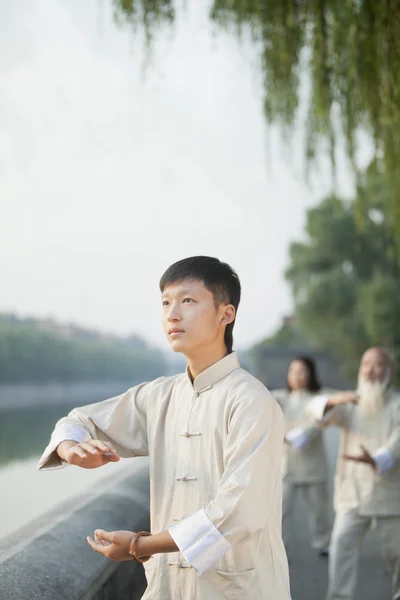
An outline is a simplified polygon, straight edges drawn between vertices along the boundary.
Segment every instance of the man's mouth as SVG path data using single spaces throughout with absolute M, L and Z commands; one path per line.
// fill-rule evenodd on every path
M 175 337 L 180 335 L 184 333 L 184 330 L 176 328 L 171 328 L 168 333 L 171 337 Z

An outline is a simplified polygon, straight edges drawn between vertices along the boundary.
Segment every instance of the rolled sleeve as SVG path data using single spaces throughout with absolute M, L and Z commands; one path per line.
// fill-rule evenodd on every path
M 287 433 L 285 437 L 289 444 L 293 446 L 294 448 L 299 450 L 307 446 L 309 439 L 304 429 L 299 428 L 295 428 Z
M 379 448 L 372 456 L 372 457 L 377 467 L 378 473 L 381 476 L 385 474 L 389 471 L 394 467 L 394 459 L 391 451 L 387 448 Z
M 177 524 L 171 527 L 169 532 L 188 563 L 201 575 L 211 567 L 228 551 L 231 549 L 231 545 L 218 530 L 206 514 L 204 510 L 200 510 Z
M 322 422 L 327 422 L 331 414 L 330 410 L 325 416 L 325 410 L 329 397 L 327 394 L 321 394 L 314 397 L 310 402 L 308 406 L 308 411 L 317 421 Z
M 55 452 L 56 449 L 61 442 L 68 440 L 75 441 L 79 443 L 90 440 L 91 438 L 90 434 L 86 430 L 86 429 L 80 426 L 72 424 L 62 424 L 56 427 L 51 437 L 50 442 L 38 462 L 38 470 L 51 470 L 61 468 L 67 465 Z

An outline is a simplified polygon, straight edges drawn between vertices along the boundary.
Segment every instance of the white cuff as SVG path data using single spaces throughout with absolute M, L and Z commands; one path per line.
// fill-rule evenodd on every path
M 169 529 L 169 532 L 188 563 L 201 575 L 206 571 L 222 556 L 231 549 L 231 545 L 222 535 L 207 516 L 204 510 L 200 510 L 189 517 L 183 520 Z
M 329 411 L 327 415 L 324 414 L 325 412 L 326 405 L 329 399 L 329 396 L 325 394 L 321 394 L 314 397 L 309 403 L 307 408 L 310 414 L 317 420 L 321 422 L 326 421 L 329 417 L 332 411 Z
M 394 461 L 392 453 L 388 448 L 379 448 L 372 456 L 373 460 L 377 466 L 378 474 L 382 476 L 387 472 L 392 469 L 394 465 Z
M 61 424 L 54 429 L 49 444 L 46 448 L 38 463 L 38 470 L 44 469 L 47 470 L 55 469 L 64 467 L 66 465 L 54 451 L 60 443 L 66 440 L 70 440 L 78 442 L 78 443 L 90 440 L 91 438 L 90 434 L 86 430 L 86 429 L 80 426 L 71 424 Z
M 300 428 L 295 428 L 287 433 L 285 437 L 288 442 L 296 449 L 301 449 L 307 446 L 308 442 L 308 437 L 304 430 Z

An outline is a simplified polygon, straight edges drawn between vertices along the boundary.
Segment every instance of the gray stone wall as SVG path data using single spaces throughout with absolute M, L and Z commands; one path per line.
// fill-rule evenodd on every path
M 115 563 L 92 551 L 86 540 L 86 535 L 92 535 L 96 528 L 111 530 L 123 529 L 136 531 L 149 528 L 149 484 L 147 459 L 137 458 L 127 462 L 127 470 L 108 481 L 104 490 L 104 484 L 97 486 L 87 494 L 72 499 L 34 521 L 28 526 L 0 542 L 0 600 L 138 600 L 142 595 L 146 585 L 143 567 L 134 561 Z

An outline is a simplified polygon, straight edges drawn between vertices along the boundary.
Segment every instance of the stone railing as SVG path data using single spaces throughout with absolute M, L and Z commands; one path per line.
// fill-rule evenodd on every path
M 86 535 L 92 535 L 96 528 L 111 530 L 140 530 L 149 528 L 149 494 L 148 461 L 144 458 L 132 459 L 127 469 L 113 478 L 96 486 L 87 494 L 71 499 L 37 519 L 21 530 L 0 542 L 0 600 L 135 600 L 141 598 L 146 586 L 143 567 L 134 561 L 115 563 L 92 551 L 86 540 Z M 25 501 L 29 503 L 29 493 Z

